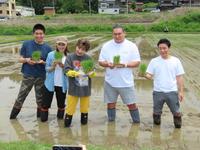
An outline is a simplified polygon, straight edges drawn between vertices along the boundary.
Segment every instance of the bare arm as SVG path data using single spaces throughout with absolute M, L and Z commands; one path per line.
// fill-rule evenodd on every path
M 181 75 L 177 76 L 176 77 L 178 89 L 178 93 L 179 99 L 181 101 L 183 101 L 184 97 L 184 85 L 183 76 Z
M 125 63 L 125 67 L 132 68 L 138 67 L 140 63 L 140 61 L 133 61 L 131 62 L 130 62 L 126 64 Z
M 22 56 L 20 56 L 19 61 L 21 63 L 27 63 L 31 65 L 34 65 L 35 63 L 35 61 L 32 61 L 31 58 L 25 58 Z

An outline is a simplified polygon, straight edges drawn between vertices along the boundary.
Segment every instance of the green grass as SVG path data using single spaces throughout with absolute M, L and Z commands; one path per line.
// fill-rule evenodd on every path
M 14 142 L 6 143 L 0 142 L 0 150 L 52 150 L 52 145 L 50 144 L 43 144 L 35 142 L 27 141 L 21 141 L 19 142 Z M 114 146 L 110 145 L 107 147 L 99 145 L 87 145 L 87 150 L 124 150 L 128 148 L 126 147 L 124 147 L 116 145 Z M 138 148 L 138 147 L 135 149 L 140 150 L 160 150 L 157 148 L 152 148 L 144 147 Z
M 12 42 L 16 42 L 20 41 L 29 40 L 33 38 L 32 35 L 16 35 L 18 36 L 14 35 L 10 36 L 12 35 L 0 35 L 0 44 L 8 43 Z
M 165 21 L 161 21 L 160 23 L 152 25 L 149 29 L 151 31 L 159 32 L 163 32 L 165 28 L 168 28 L 168 31 L 171 32 L 200 32 L 200 12 L 191 12 L 186 15 L 177 17 L 176 17 L 170 20 Z
M 106 24 L 99 23 L 99 21 L 104 22 L 105 22 L 104 17 L 106 16 L 102 16 L 100 14 L 96 22 L 91 23 L 87 23 L 83 24 L 66 24 L 56 25 L 48 24 L 48 22 L 46 26 L 47 30 L 47 34 L 55 34 L 71 32 L 94 32 L 98 33 L 107 32 L 111 32 L 112 30 L 112 24 L 119 23 L 123 24 L 124 27 L 126 32 L 163 32 L 165 28 L 168 28 L 169 32 L 200 32 L 200 11 L 196 11 L 198 12 L 190 12 L 184 15 L 176 17 L 169 19 L 166 21 L 161 20 L 160 22 L 156 23 L 147 24 L 147 25 L 141 22 L 137 24 L 120 20 L 121 19 L 128 19 L 129 15 L 115 15 L 107 16 L 111 21 L 111 23 Z M 0 31 L 0 35 L 31 35 L 32 29 L 32 25 L 27 25 L 22 26 L 16 25 L 14 29 L 12 25 L 0 25 L 1 30 Z M 152 15 L 148 13 L 143 13 L 145 14 L 141 15 L 144 22 L 147 21 L 148 23 L 148 18 Z M 86 15 L 78 15 L 73 18 L 74 19 L 81 17 L 86 20 L 91 18 L 91 16 Z
M 43 144 L 35 142 L 25 141 L 21 142 L 17 142 L 5 143 L 0 142 L 0 150 L 52 150 L 52 145 L 48 144 Z M 109 150 L 107 149 L 112 150 L 123 150 L 122 147 L 118 146 L 109 146 L 109 149 L 108 147 L 93 145 L 87 145 L 87 150 Z

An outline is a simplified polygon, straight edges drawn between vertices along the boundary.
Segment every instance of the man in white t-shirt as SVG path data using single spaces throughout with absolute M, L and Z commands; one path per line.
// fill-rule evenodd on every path
M 181 63 L 179 59 L 175 57 L 170 55 L 169 52 L 171 44 L 169 40 L 167 39 L 161 39 L 158 43 L 157 45 L 159 49 L 160 56 L 157 57 L 152 59 L 149 64 L 146 73 L 146 78 L 154 80 L 153 85 L 154 83 L 153 94 L 153 116 L 154 124 L 159 125 L 160 125 L 161 121 L 161 116 L 162 112 L 163 104 L 166 103 L 170 109 L 173 115 L 175 128 L 181 128 L 182 122 L 181 117 L 181 113 L 179 109 L 180 107 L 179 101 L 182 101 L 184 97 L 184 91 L 183 78 L 184 70 Z
M 140 55 L 137 46 L 133 43 L 125 38 L 125 32 L 123 28 L 119 25 L 115 25 L 113 28 L 113 40 L 111 40 L 104 44 L 101 50 L 101 52 L 99 58 L 99 64 L 104 67 L 106 68 L 104 88 L 104 100 L 107 104 L 107 109 L 108 119 L 109 121 L 113 121 L 115 120 L 116 112 L 116 104 L 119 94 L 122 99 L 124 104 L 128 106 L 131 116 L 132 119 L 134 123 L 139 123 L 140 121 L 139 111 L 137 106 L 136 104 L 136 100 L 134 90 L 133 68 L 137 67 L 140 63 Z

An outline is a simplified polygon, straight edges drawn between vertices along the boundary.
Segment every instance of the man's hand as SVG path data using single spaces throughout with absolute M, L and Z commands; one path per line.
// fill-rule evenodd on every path
M 35 65 L 37 63 L 30 58 L 25 58 L 25 62 L 29 64 L 30 65 Z
M 139 72 L 138 75 L 139 77 L 143 77 L 146 78 L 146 74 L 143 74 Z
M 35 63 L 39 64 L 45 64 L 45 61 L 44 61 L 40 59 L 40 60 Z
M 111 69 L 113 69 L 115 67 L 113 63 L 109 63 L 108 61 L 107 66 L 108 67 Z
M 127 67 L 126 64 L 114 64 L 114 67 L 117 68 L 126 68 Z
M 106 61 L 99 61 L 99 65 L 106 68 L 109 67 L 107 68 L 113 69 L 114 67 L 113 63 Z

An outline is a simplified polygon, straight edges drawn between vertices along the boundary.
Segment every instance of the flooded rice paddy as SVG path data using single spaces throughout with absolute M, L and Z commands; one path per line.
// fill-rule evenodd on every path
M 183 113 L 183 125 L 181 129 L 174 129 L 172 116 L 166 105 L 164 107 L 161 126 L 154 126 L 152 119 L 152 82 L 148 80 L 142 79 L 136 76 L 135 81 L 136 96 L 140 110 L 141 117 L 141 121 L 140 125 L 131 124 L 131 119 L 128 111 L 119 98 L 117 108 L 117 118 L 115 122 L 110 123 L 107 121 L 106 110 L 106 106 L 103 102 L 103 83 L 104 81 L 102 68 L 97 65 L 98 75 L 100 75 L 93 79 L 92 94 L 91 99 L 88 125 L 84 126 L 80 126 L 80 116 L 79 107 L 78 107 L 72 123 L 72 127 L 68 129 L 64 128 L 64 124 L 62 120 L 57 120 L 56 115 L 57 108 L 55 100 L 54 100 L 51 108 L 48 122 L 42 123 L 36 117 L 36 107 L 34 90 L 31 91 L 25 102 L 17 120 L 9 120 L 9 115 L 18 92 L 22 77 L 20 72 L 21 66 L 17 61 L 19 48 L 21 43 L 14 44 L 0 45 L 0 120 L 0 141 L 6 141 L 4 142 L 30 140 L 44 143 L 57 144 L 86 144 L 102 145 L 108 148 L 113 145 L 118 146 L 124 149 L 158 149 L 169 150 L 173 149 L 194 150 L 199 150 L 200 146 L 200 97 L 199 90 L 200 84 L 199 69 L 200 63 L 198 59 L 200 55 L 199 43 L 194 40 L 192 45 L 182 45 L 178 35 L 171 35 L 167 35 L 170 39 L 175 41 L 175 45 L 172 49 L 172 54 L 178 56 L 181 60 L 184 66 L 186 72 L 185 79 L 185 101 L 181 103 L 181 110 Z M 130 35 L 129 39 L 137 43 L 141 51 L 143 61 L 148 63 L 151 58 L 158 54 L 157 53 L 155 46 L 158 39 L 164 35 L 152 35 L 150 34 L 136 37 Z M 88 53 L 95 59 L 97 59 L 100 46 L 111 37 L 104 35 L 93 35 L 89 36 L 83 35 L 83 37 L 87 37 L 92 42 L 92 50 Z M 78 36 L 76 35 L 72 35 L 68 38 L 71 44 L 71 50 L 73 48 Z M 184 38 L 191 39 L 192 35 L 184 34 Z M 53 46 L 53 39 L 48 39 L 49 43 Z M 135 74 L 137 74 L 137 70 L 135 70 Z

